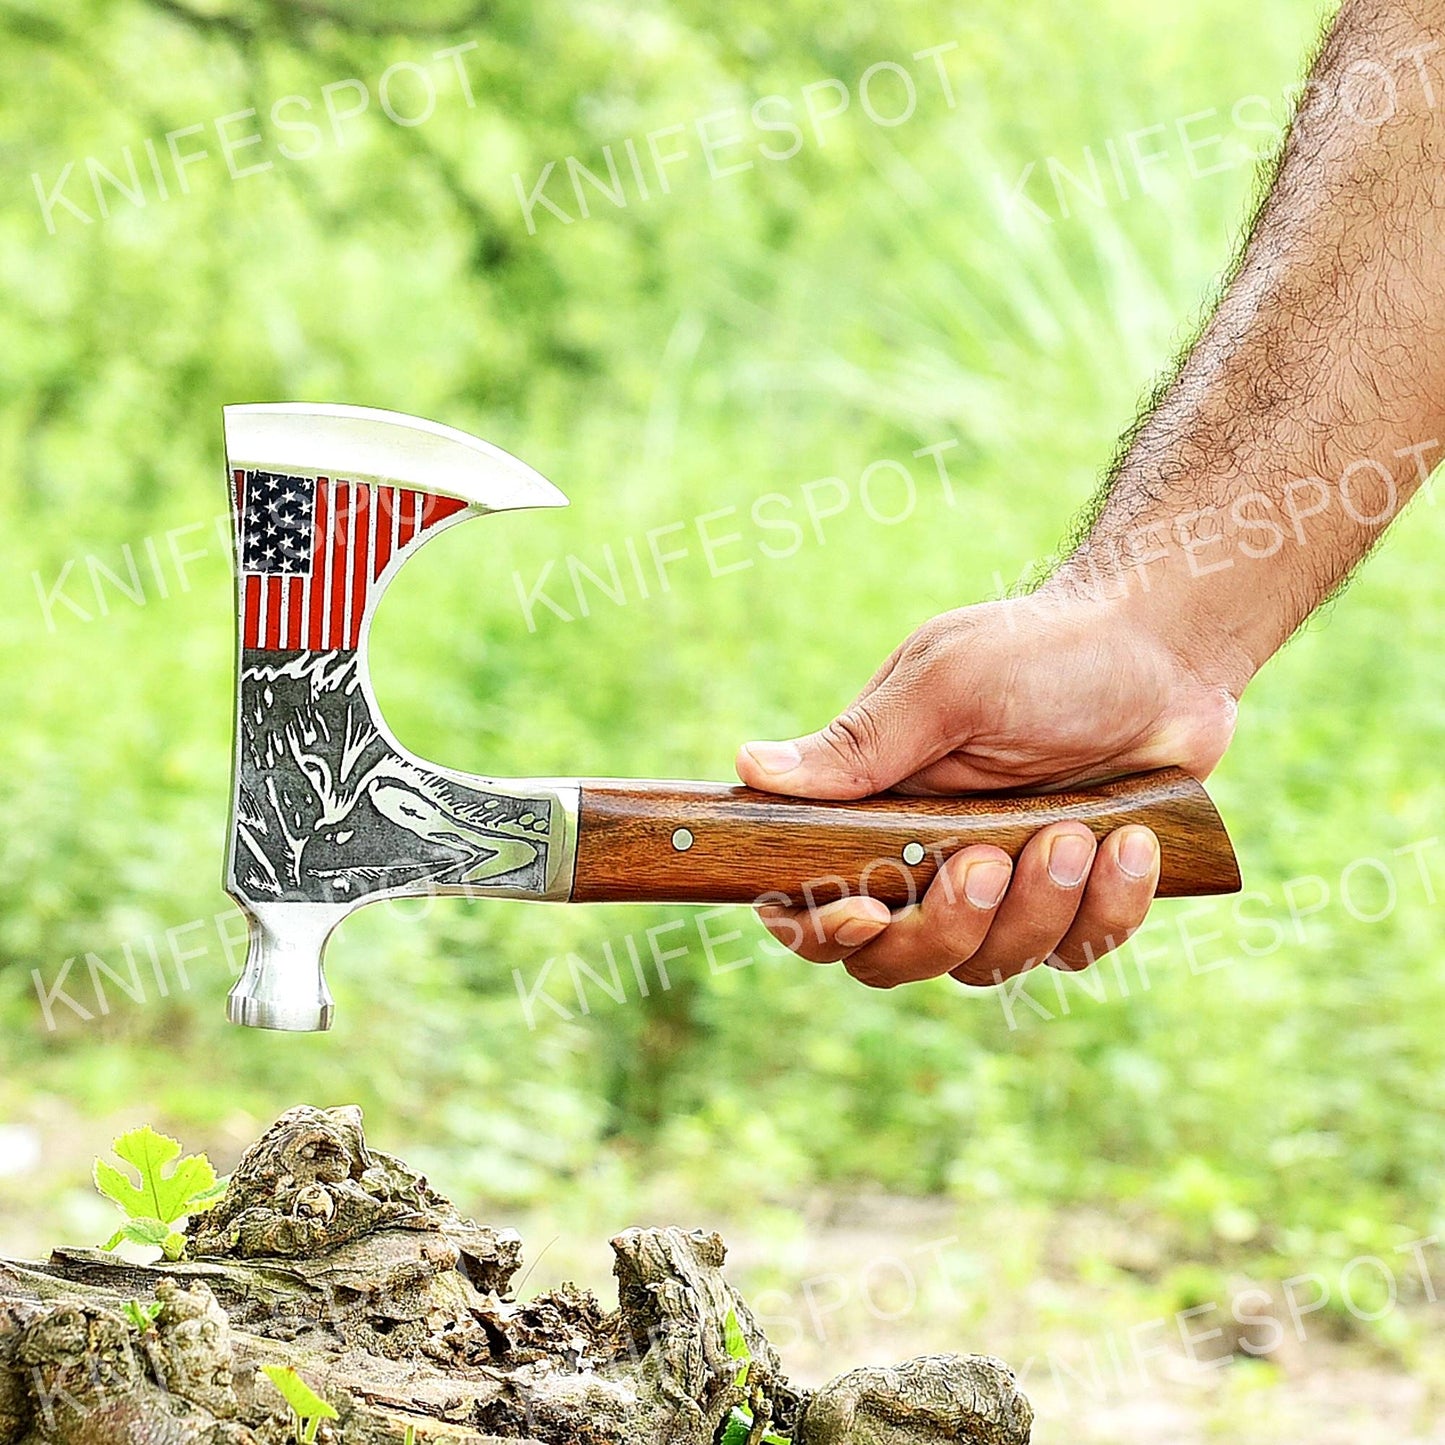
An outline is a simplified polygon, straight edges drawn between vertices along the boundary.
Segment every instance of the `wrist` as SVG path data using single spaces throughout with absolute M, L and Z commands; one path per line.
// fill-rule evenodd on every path
M 1227 635 L 1201 625 L 1161 589 L 1109 595 L 1083 592 L 1066 579 L 1051 579 L 1030 599 L 1052 612 L 1057 636 L 1059 622 L 1074 656 L 1087 659 L 1086 667 L 1118 696 L 1131 698 L 1132 725 L 1120 735 L 1120 759 L 1132 767 L 1180 766 L 1202 779 L 1212 771 L 1230 742 L 1235 727 L 1238 701 L 1255 670 L 1246 652 Z
M 1078 614 L 1085 626 L 1125 638 L 1167 676 L 1172 676 L 1181 692 L 1201 691 L 1226 694 L 1235 703 L 1277 644 L 1264 646 L 1251 633 L 1251 618 L 1237 590 L 1228 593 L 1205 576 L 1181 576 L 1179 567 L 1135 568 L 1104 577 L 1074 565 L 1078 557 L 1071 558 L 1039 587 L 1034 596 L 1047 605 L 1060 606 Z

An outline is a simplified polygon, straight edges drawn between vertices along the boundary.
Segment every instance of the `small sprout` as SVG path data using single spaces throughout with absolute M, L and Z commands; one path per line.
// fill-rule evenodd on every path
M 297 1445 L 314 1445 L 322 1419 L 338 1419 L 337 1410 L 312 1390 L 292 1366 L 263 1365 L 261 1370 L 268 1377 L 289 1406 L 295 1418 Z
M 724 1343 L 728 1356 L 732 1359 L 740 1362 L 740 1367 L 734 1379 L 734 1387 L 743 1388 L 747 1384 L 752 1354 L 737 1317 L 735 1309 L 729 1308 L 724 1323 Z
M 128 1300 L 121 1307 L 121 1312 L 130 1324 L 140 1333 L 144 1334 L 156 1320 L 162 1308 L 162 1304 L 158 1301 L 147 1304 L 134 1300 Z
M 751 1416 L 745 1411 L 735 1407 L 728 1420 L 719 1445 L 746 1445 L 751 1427 Z
M 791 1437 L 783 1436 L 765 1428 L 758 1434 L 751 1410 L 745 1407 L 735 1407 L 730 1415 L 719 1445 L 793 1445 Z
M 761 1388 L 754 1386 L 745 1405 L 733 1407 L 719 1445 L 792 1445 L 791 1439 L 767 1429 L 764 1422 L 756 1417 L 763 1398 Z M 749 1380 L 752 1352 L 734 1309 L 729 1309 L 724 1321 L 724 1346 L 729 1358 L 740 1363 L 733 1381 L 735 1388 L 747 1389 Z
M 225 1188 L 205 1154 L 181 1157 L 181 1143 L 146 1126 L 122 1134 L 112 1143 L 116 1157 L 133 1168 L 139 1180 L 138 1186 L 128 1174 L 100 1157 L 94 1162 L 93 1177 L 98 1191 L 118 1205 L 126 1219 L 102 1248 L 113 1251 L 122 1240 L 159 1247 L 166 1260 L 174 1261 L 182 1258 L 186 1242 L 183 1234 L 171 1227 L 191 1215 L 212 1208 L 219 1200 Z

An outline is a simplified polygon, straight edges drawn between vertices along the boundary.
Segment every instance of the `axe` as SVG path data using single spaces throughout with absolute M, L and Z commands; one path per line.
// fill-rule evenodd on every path
M 583 902 L 816 903 L 862 891 L 895 907 L 917 900 L 951 851 L 984 840 L 1015 856 L 1033 833 L 1055 819 L 1080 819 L 1099 836 L 1129 821 L 1152 827 L 1160 841 L 1162 896 L 1226 893 L 1240 887 L 1236 858 L 1218 815 L 1200 783 L 1172 768 L 1060 793 L 825 802 L 775 796 L 717 783 L 571 779 L 497 780 L 439 767 L 408 752 L 392 735 L 378 709 L 367 668 L 367 632 L 378 599 L 397 570 L 427 539 L 467 518 L 505 510 L 567 505 L 561 491 L 512 455 L 453 428 L 391 412 L 351 406 L 288 403 L 226 407 L 224 429 L 235 536 L 238 638 L 233 797 L 225 885 L 251 926 L 247 962 L 227 1002 L 232 1023 L 292 1031 L 326 1030 L 334 1012 L 321 961 L 327 938 L 344 916 L 363 904 L 389 898 L 441 895 Z

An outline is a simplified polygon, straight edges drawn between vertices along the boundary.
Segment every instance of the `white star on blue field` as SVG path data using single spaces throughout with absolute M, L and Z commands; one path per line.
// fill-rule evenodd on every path
M 251 472 L 246 477 L 242 558 L 242 567 L 245 571 L 278 574 L 303 574 L 310 571 L 316 484 L 311 480 L 264 472 Z

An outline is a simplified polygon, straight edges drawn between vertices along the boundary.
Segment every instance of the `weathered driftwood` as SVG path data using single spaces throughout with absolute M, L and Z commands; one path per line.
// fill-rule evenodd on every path
M 812 1395 L 789 1386 L 775 1351 L 722 1272 L 725 1248 L 716 1233 L 631 1229 L 612 1240 L 619 1298 L 616 1310 L 571 1285 L 519 1304 L 509 1291 L 522 1254 L 517 1234 L 468 1221 L 402 1162 L 368 1147 L 357 1109 L 290 1110 L 245 1154 L 217 1208 L 191 1222 L 187 1260 L 138 1266 L 97 1250 L 58 1250 L 42 1264 L 0 1263 L 0 1445 L 285 1445 L 295 1434 L 283 1403 L 258 1365 L 292 1363 L 340 1414 L 321 1426 L 321 1445 L 480 1445 L 500 1441 L 552 1445 L 712 1445 L 737 1404 L 803 1445 L 934 1445 L 943 1442 L 1027 1445 L 1033 1415 L 1006 1366 L 987 1357 L 929 1356 L 892 1369 L 853 1370 Z M 724 1338 L 731 1312 L 752 1351 L 745 1389 Z M 148 1326 L 129 1303 L 159 1306 Z

